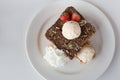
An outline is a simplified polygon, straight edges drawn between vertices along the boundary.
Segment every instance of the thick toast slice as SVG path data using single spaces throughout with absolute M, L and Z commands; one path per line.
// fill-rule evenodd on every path
M 62 34 L 62 27 L 64 23 L 64 22 L 59 19 L 54 23 L 56 24 L 54 24 L 49 28 L 45 34 L 46 38 L 55 44 L 57 48 L 63 50 L 67 56 L 71 59 L 73 59 L 84 45 L 91 37 L 95 32 L 95 28 L 89 23 L 88 22 L 84 25 L 79 27 L 81 27 L 81 35 L 79 37 L 72 40 L 69 40 L 65 38 Z M 81 16 L 81 20 L 85 20 L 83 16 L 73 7 L 70 7 L 66 8 L 64 12 L 62 14 L 65 12 L 69 13 L 71 15 L 75 12 L 79 14 Z M 80 20 L 79 23 L 81 23 Z

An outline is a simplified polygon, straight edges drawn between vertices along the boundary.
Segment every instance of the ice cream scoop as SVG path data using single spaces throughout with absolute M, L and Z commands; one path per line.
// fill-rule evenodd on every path
M 67 39 L 73 39 L 79 37 L 81 33 L 81 29 L 79 23 L 75 21 L 68 21 L 65 23 L 64 24 L 62 28 L 62 35 Z

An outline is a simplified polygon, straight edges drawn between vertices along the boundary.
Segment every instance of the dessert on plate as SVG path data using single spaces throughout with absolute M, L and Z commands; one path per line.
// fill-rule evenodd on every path
M 60 15 L 59 19 L 46 31 L 45 35 L 48 40 L 53 43 L 51 47 L 50 45 L 46 47 L 46 52 L 43 57 L 50 65 L 54 67 L 58 67 L 62 66 L 70 60 L 74 59 L 72 58 L 77 58 L 82 63 L 86 63 L 90 61 L 91 61 L 95 54 L 95 51 L 93 47 L 88 43 L 90 38 L 94 35 L 96 31 L 94 27 L 89 23 L 85 19 L 74 7 L 67 7 L 64 12 Z

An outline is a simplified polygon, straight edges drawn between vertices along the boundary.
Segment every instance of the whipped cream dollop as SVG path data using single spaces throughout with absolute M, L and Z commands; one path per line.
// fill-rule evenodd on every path
M 79 23 L 75 21 L 68 21 L 65 23 L 64 24 L 62 28 L 62 35 L 67 39 L 73 39 L 79 37 L 81 33 L 81 29 Z
M 85 45 L 80 51 L 77 56 L 77 57 L 80 61 L 80 62 L 84 64 L 91 61 L 95 55 L 95 51 L 93 47 L 89 45 Z
M 65 55 L 63 51 L 58 49 L 58 48 L 55 47 L 57 46 L 52 46 L 54 45 L 46 47 L 46 52 L 43 57 L 51 66 L 56 68 L 59 67 L 64 66 L 70 59 Z

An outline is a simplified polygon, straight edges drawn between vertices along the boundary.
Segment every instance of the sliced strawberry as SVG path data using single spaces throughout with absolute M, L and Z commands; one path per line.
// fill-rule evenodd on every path
M 64 22 L 65 22 L 69 20 L 70 20 L 70 16 L 69 13 L 63 13 L 63 15 L 61 15 L 60 20 Z
M 80 21 L 81 17 L 78 13 L 73 13 L 72 16 L 72 20 L 75 21 Z

